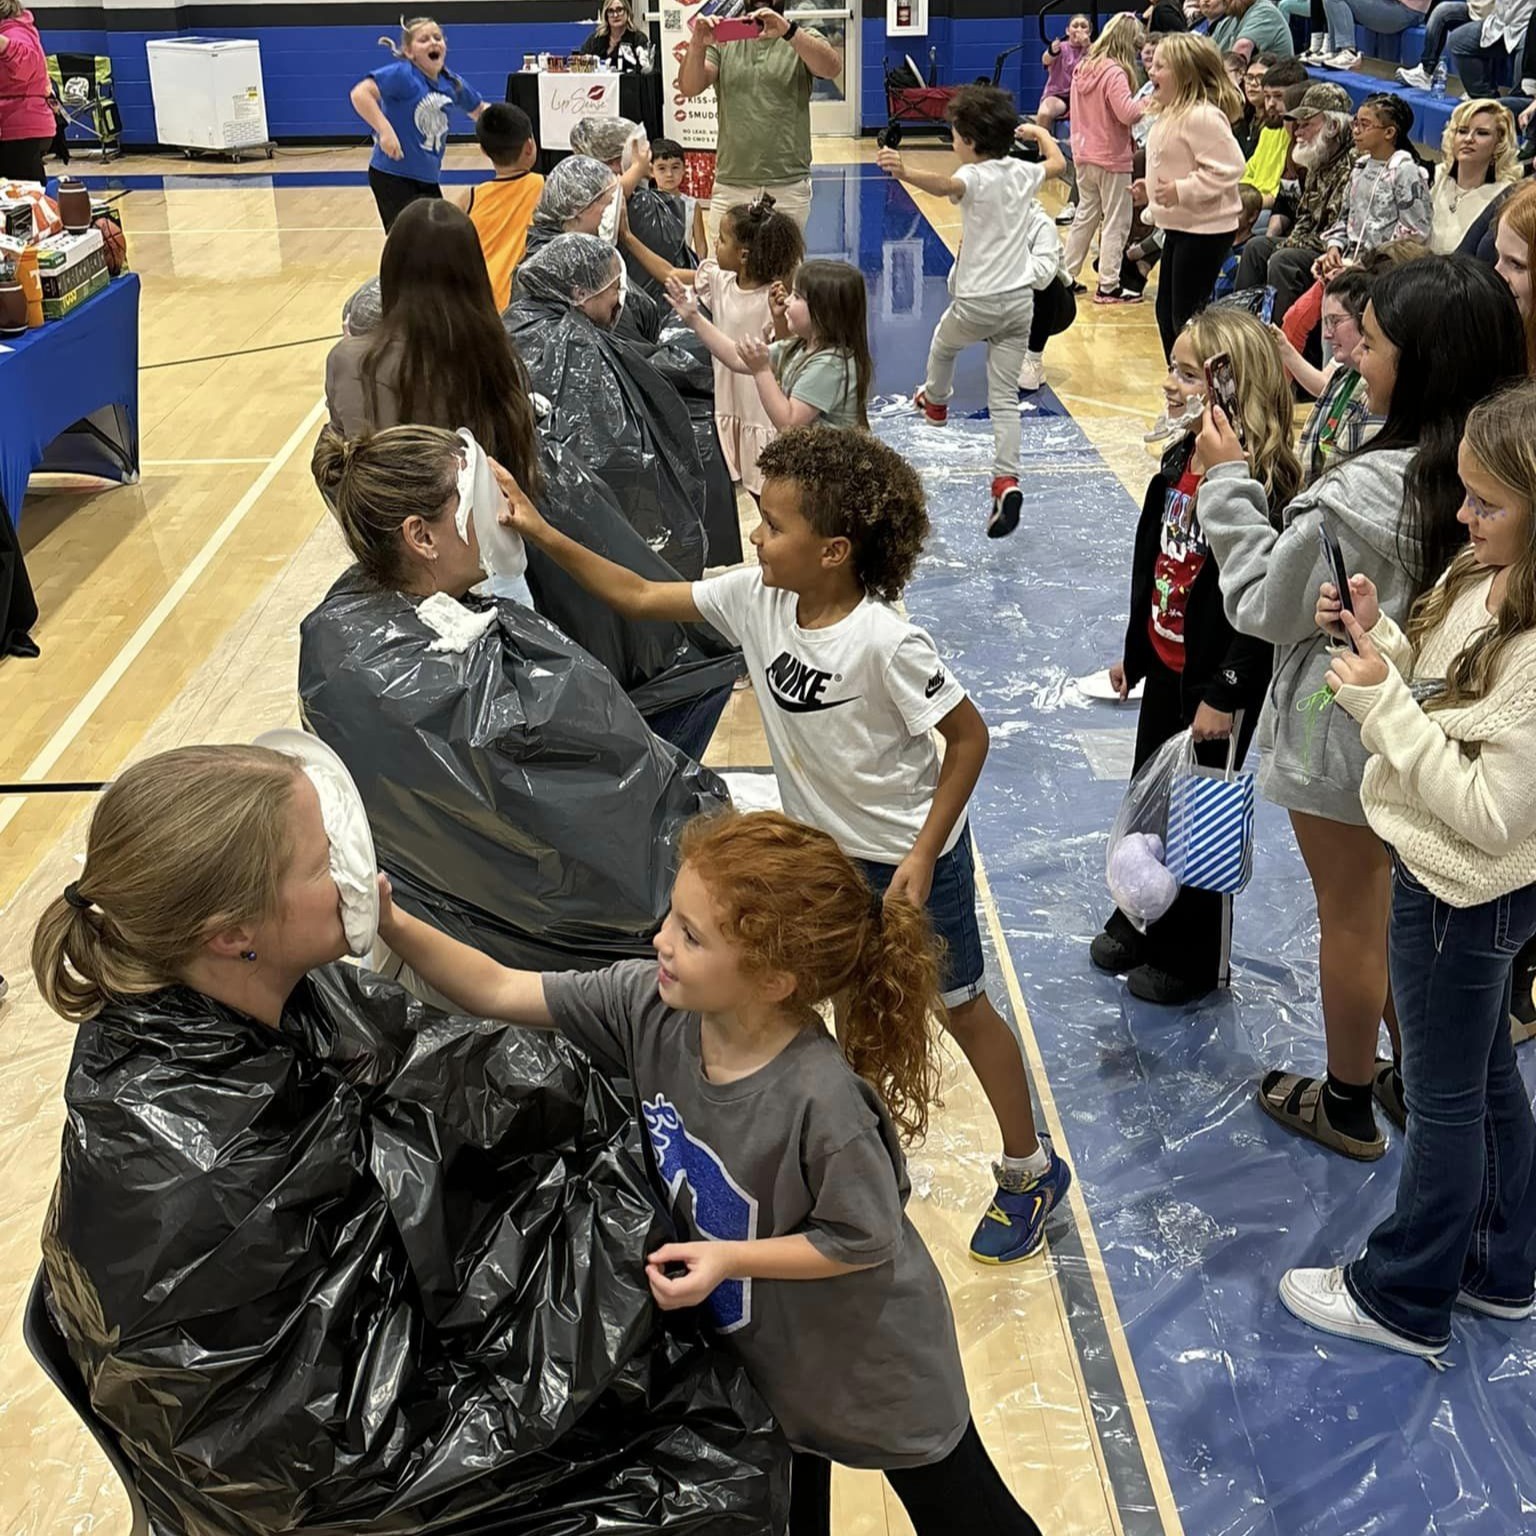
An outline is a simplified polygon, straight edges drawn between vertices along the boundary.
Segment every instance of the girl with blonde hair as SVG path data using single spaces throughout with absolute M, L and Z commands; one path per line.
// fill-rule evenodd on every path
M 1226 762 L 1231 735 L 1237 731 L 1236 762 L 1241 762 L 1254 732 L 1270 675 L 1272 647 L 1236 632 L 1223 611 L 1218 566 L 1201 528 L 1196 501 L 1206 466 L 1190 427 L 1165 452 L 1161 467 L 1150 483 L 1135 538 L 1129 615 L 1122 660 L 1110 672 L 1121 698 L 1145 679 L 1133 765 L 1137 769 L 1182 729 L 1192 730 L 1198 761 L 1214 767 Z M 1257 318 L 1236 309 L 1216 308 L 1195 317 L 1176 339 L 1164 392 L 1169 416 L 1181 415 L 1206 393 L 1205 363 L 1220 353 L 1230 358 L 1254 469 L 1275 519 L 1301 484 L 1300 467 L 1291 446 L 1292 394 L 1272 339 Z M 1223 940 L 1230 899 L 1186 888 L 1164 916 L 1141 933 L 1122 912 L 1116 910 L 1089 949 L 1093 964 L 1103 971 L 1126 972 L 1129 991 L 1144 1000 L 1166 1004 L 1190 1003 L 1218 985 L 1226 968 Z
M 353 108 L 374 132 L 375 144 L 369 167 L 369 181 L 386 235 L 401 211 L 418 197 L 441 198 L 441 169 L 449 131 L 448 107 L 456 107 L 474 121 L 484 109 L 484 101 L 464 80 L 446 68 L 447 43 L 440 25 L 428 16 L 403 22 L 399 41 L 383 36 L 378 42 L 392 53 L 392 62 L 373 71 L 353 88 L 350 98 Z
M 1140 303 L 1140 292 L 1121 290 L 1119 280 L 1124 251 L 1132 220 L 1131 180 L 1134 149 L 1131 127 L 1142 119 L 1148 103 L 1134 99 L 1142 34 L 1136 16 L 1125 12 L 1111 19 L 1074 74 L 1071 90 L 1071 139 L 1078 191 L 1077 211 L 1066 243 L 1065 266 L 1075 282 L 1096 232 L 1100 234 L 1096 304 Z
M 1159 329 L 1166 356 L 1187 320 L 1210 299 L 1239 224 L 1242 204 L 1238 189 L 1246 164 L 1232 128 L 1243 111 L 1243 99 L 1227 75 L 1219 50 L 1207 38 L 1184 32 L 1166 36 L 1156 49 L 1150 73 L 1157 116 L 1147 142 L 1146 176 L 1139 188 L 1151 222 L 1165 233 L 1156 308 Z
M 1221 564 L 1221 585 L 1228 619 L 1241 631 L 1275 645 L 1274 675 L 1259 731 L 1265 754 L 1258 782 L 1265 797 L 1286 810 L 1315 893 L 1319 921 L 1318 975 L 1327 1057 L 1325 1076 L 1270 1069 L 1259 1081 L 1258 1106 L 1283 1127 L 1357 1161 L 1375 1161 L 1387 1150 L 1373 1105 L 1401 1126 L 1405 1117 L 1388 969 L 1387 933 L 1392 903 L 1392 868 L 1380 838 L 1367 823 L 1360 790 L 1368 753 L 1355 722 L 1334 703 L 1327 678 L 1331 661 L 1312 620 L 1318 583 L 1327 577 L 1318 534 L 1326 529 L 1351 567 L 1376 582 L 1382 610 L 1404 622 L 1416 598 L 1431 589 L 1463 543 L 1456 515 L 1465 498 L 1457 474 L 1457 449 L 1469 411 L 1493 391 L 1524 374 L 1517 315 L 1506 286 L 1484 266 L 1468 257 L 1427 256 L 1386 269 L 1372 284 L 1355 357 L 1370 413 L 1383 418 L 1379 430 L 1352 452 L 1334 455 L 1323 474 L 1292 499 L 1278 528 L 1245 448 L 1220 412 L 1209 409 L 1197 444 L 1209 470 L 1198 499 L 1201 524 Z M 1377 1055 L 1383 1020 L 1393 1038 L 1393 1059 Z
M 1369 752 L 1360 795 L 1372 830 L 1392 851 L 1391 969 L 1403 1045 L 1402 1074 L 1408 1110 L 1406 1144 L 1393 1213 L 1371 1233 L 1362 1256 L 1342 1268 L 1290 1270 L 1281 1281 L 1281 1299 L 1297 1317 L 1323 1331 L 1419 1356 L 1437 1356 L 1447 1348 L 1454 1309 L 1510 1322 L 1536 1311 L 1536 1126 L 1510 1038 L 1512 959 L 1536 930 L 1536 602 L 1536 387 L 1529 380 L 1481 402 L 1468 414 L 1457 460 L 1464 498 L 1457 517 L 1469 537 L 1442 579 L 1418 600 L 1402 629 L 1382 611 L 1373 582 L 1351 575 L 1349 615 L 1331 583 L 1319 588 L 1317 626 L 1355 649 L 1335 649 L 1328 676 L 1339 706 L 1357 720 Z

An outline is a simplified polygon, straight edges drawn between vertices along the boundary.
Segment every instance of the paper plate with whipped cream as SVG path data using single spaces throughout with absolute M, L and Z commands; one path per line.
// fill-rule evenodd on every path
M 380 909 L 375 848 L 362 798 L 343 760 L 325 742 L 301 730 L 285 728 L 265 732 L 253 743 L 297 760 L 316 791 L 330 848 L 330 866 L 341 900 L 343 924 L 351 955 L 362 959 L 370 953 L 377 937 Z

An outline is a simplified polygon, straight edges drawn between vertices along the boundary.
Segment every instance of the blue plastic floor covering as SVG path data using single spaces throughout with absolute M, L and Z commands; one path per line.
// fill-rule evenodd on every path
M 1354 1164 L 1281 1130 L 1253 1102 L 1258 1076 L 1272 1065 L 1317 1070 L 1323 1061 L 1311 893 L 1284 814 L 1260 804 L 1255 881 L 1235 904 L 1233 989 L 1187 1011 L 1145 1006 L 1088 965 L 1087 944 L 1111 909 L 1104 888 L 1105 840 L 1124 785 L 1103 770 L 1126 759 L 1135 709 L 1085 701 L 1070 681 L 1119 657 L 1137 505 L 1048 392 L 1024 402 L 1023 522 L 1010 540 L 985 538 L 991 427 L 962 413 L 985 405 L 980 348 L 959 373 L 951 426 L 936 431 L 892 400 L 875 428 L 924 472 L 936 533 L 906 600 L 913 619 L 930 629 L 992 728 L 992 751 L 970 815 L 1185 1528 L 1190 1536 L 1399 1536 L 1509 1536 L 1536 1531 L 1536 1327 L 1458 1314 L 1446 1373 L 1380 1349 L 1329 1339 L 1292 1320 L 1275 1292 L 1283 1269 L 1353 1258 L 1392 1203 L 1401 1152 L 1396 1136 L 1380 1163 Z M 892 397 L 919 382 L 927 338 L 943 309 L 948 250 L 913 229 L 905 195 L 866 174 L 859 188 L 866 225 L 842 247 L 858 249 L 870 286 L 878 388 Z M 1536 1088 L 1536 1048 L 1522 1053 L 1527 1082 Z M 891 239 L 871 239 L 876 218 Z

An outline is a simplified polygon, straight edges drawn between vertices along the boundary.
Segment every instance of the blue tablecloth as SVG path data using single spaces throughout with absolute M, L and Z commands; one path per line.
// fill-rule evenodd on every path
M 62 319 L 0 343 L 14 350 L 0 353 L 0 505 L 18 525 L 28 476 L 39 469 L 102 475 L 131 482 L 138 476 L 138 319 L 140 287 L 137 275 L 126 274 Z

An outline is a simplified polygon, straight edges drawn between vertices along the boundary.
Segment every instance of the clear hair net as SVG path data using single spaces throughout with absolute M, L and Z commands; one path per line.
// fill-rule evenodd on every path
M 571 233 L 558 236 L 520 265 L 517 272 L 517 284 L 529 297 L 575 305 L 617 283 L 623 265 L 613 246 L 598 236 Z
M 621 160 L 631 139 L 643 132 L 636 123 L 623 117 L 603 117 L 593 116 L 582 119 L 570 128 L 569 138 L 572 151 L 605 163 Z
M 546 179 L 544 188 L 534 212 L 534 223 L 561 227 L 614 187 L 616 179 L 614 172 L 606 165 L 586 155 L 574 154 L 556 165 Z

